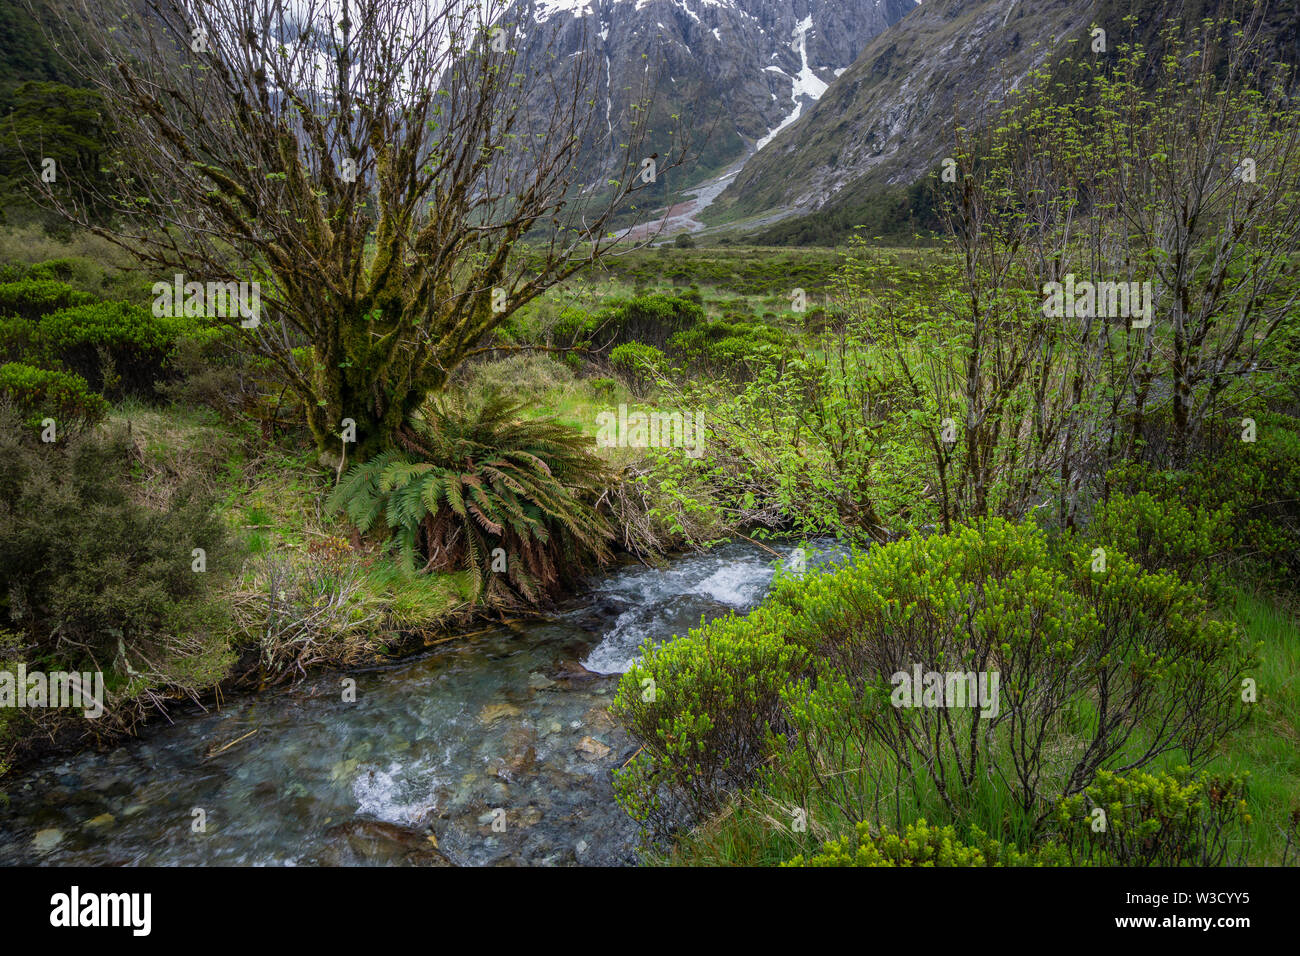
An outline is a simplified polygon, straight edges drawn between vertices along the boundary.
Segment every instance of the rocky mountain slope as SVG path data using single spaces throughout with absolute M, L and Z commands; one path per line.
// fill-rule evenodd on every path
M 941 160 L 955 118 L 966 124 L 977 119 L 981 104 L 994 101 L 1048 55 L 1063 38 L 1076 36 L 1092 23 L 1095 0 L 927 0 L 899 24 L 875 38 L 802 120 L 791 126 L 751 160 L 714 205 L 713 214 L 733 218 L 777 211 L 800 213 L 822 209 L 845 194 L 912 183 Z
M 874 230 L 926 228 L 927 196 L 920 180 L 946 156 L 954 123 L 974 127 L 1034 68 L 1067 56 L 1092 55 L 1092 27 L 1106 29 L 1110 56 L 1126 39 L 1140 42 L 1153 57 L 1161 51 L 1160 29 L 1171 18 L 1191 23 L 1222 14 L 1222 0 L 926 0 L 921 6 L 869 43 L 856 62 L 835 81 L 809 112 L 750 160 L 703 217 L 706 222 L 781 223 L 758 234 L 763 242 L 840 240 L 863 222 Z M 1300 61 L 1300 24 L 1295 0 L 1272 0 L 1265 14 L 1263 31 L 1282 62 Z
M 692 131 L 694 162 L 682 172 L 687 180 L 698 180 L 737 161 L 801 117 L 872 39 L 915 8 L 917 0 L 518 0 L 502 21 L 525 24 L 522 53 L 530 59 L 552 49 L 561 62 L 581 50 L 595 58 L 593 99 L 598 116 L 617 140 L 620 124 L 647 74 L 654 78 L 655 118 L 663 129 L 670 114 L 679 114 Z

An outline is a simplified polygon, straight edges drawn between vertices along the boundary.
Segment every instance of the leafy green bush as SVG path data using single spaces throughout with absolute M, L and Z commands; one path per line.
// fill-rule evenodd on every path
M 821 851 L 805 860 L 802 856 L 796 856 L 783 865 L 794 867 L 982 867 L 1041 865 L 1053 858 L 1022 853 L 1013 846 L 1004 846 L 977 830 L 973 843 L 961 842 L 954 827 L 936 827 L 921 819 L 908 825 L 902 836 L 882 826 L 875 834 L 868 823 L 862 821 L 845 837 L 826 841 Z
M 593 562 L 605 562 L 613 530 L 592 504 L 608 475 L 581 434 L 551 422 L 517 419 L 519 407 L 491 392 L 474 408 L 447 398 L 431 403 L 402 437 L 404 448 L 390 450 L 351 468 L 329 498 L 330 510 L 343 511 L 363 535 L 382 525 L 391 535 L 409 569 L 419 553 L 429 571 L 471 570 L 478 576 L 480 599 L 490 594 L 536 601 L 561 582 L 573 580 Z
M 1221 580 L 1224 560 L 1232 546 L 1231 512 L 1223 505 L 1211 511 L 1203 506 L 1188 508 L 1178 500 L 1158 499 L 1144 490 L 1132 495 L 1118 494 L 1097 506 L 1088 534 L 1098 545 L 1119 550 L 1136 561 L 1145 570 L 1155 572 L 1163 569 L 1175 572 L 1185 581 L 1212 583 Z
M 148 397 L 154 394 L 155 383 L 163 375 L 166 359 L 181 337 L 192 330 L 192 319 L 155 317 L 149 309 L 123 302 L 97 302 L 58 310 L 42 317 L 32 334 L 32 353 L 42 363 L 57 364 L 85 378 L 92 387 L 113 397 L 128 394 Z
M 1235 563 L 1243 564 L 1275 586 L 1293 588 L 1300 579 L 1300 421 L 1290 416 L 1273 413 L 1256 414 L 1256 441 L 1241 441 L 1239 423 L 1231 422 L 1225 440 L 1181 470 L 1163 470 L 1144 463 L 1129 463 L 1111 471 L 1108 480 L 1117 493 L 1140 494 L 1144 492 L 1168 510 L 1189 509 L 1208 532 L 1219 514 L 1227 551 Z M 1164 544 L 1165 555 L 1172 561 L 1187 560 L 1169 552 L 1172 544 Z
M 685 361 L 688 367 L 697 373 L 726 376 L 748 381 L 755 377 L 756 361 L 760 365 L 790 348 L 792 343 L 789 335 L 775 326 L 761 322 L 724 319 L 700 325 L 675 335 L 669 342 L 670 350 Z
M 727 616 L 657 648 L 650 647 L 622 679 L 611 709 L 642 745 L 635 757 L 616 774 L 615 788 L 621 805 L 656 838 L 664 838 L 678 826 L 700 820 L 721 807 L 732 790 L 752 784 L 762 763 L 784 747 L 776 738 L 787 729 L 780 691 L 807 668 L 808 654 L 784 638 L 799 623 L 795 612 L 783 602 L 769 602 L 745 617 Z
M 1217 866 L 1243 863 L 1250 844 L 1247 833 L 1251 818 L 1247 808 L 1245 778 L 1235 775 L 1215 776 L 1205 772 L 1195 776 L 1185 766 L 1172 774 L 1153 775 L 1139 772 L 1124 777 L 1102 771 L 1085 791 L 1061 801 L 1056 816 L 1063 833 L 1061 840 L 1071 864 L 1135 866 Z
M 654 347 L 640 342 L 629 342 L 614 348 L 610 354 L 610 366 L 622 376 L 635 396 L 644 396 L 655 381 L 659 370 L 663 368 L 665 359 L 663 353 Z
M 859 821 L 844 837 L 827 840 L 816 854 L 791 858 L 785 866 L 834 867 L 949 866 L 962 867 L 1003 866 L 1209 866 L 1239 865 L 1246 860 L 1249 846 L 1245 779 L 1239 776 L 1194 775 L 1185 766 L 1170 774 L 1135 773 L 1122 776 L 1103 770 L 1084 792 L 1059 801 L 1055 814 L 1059 833 L 1024 850 L 992 839 L 978 827 L 972 828 L 970 839 L 962 840 L 955 826 L 937 827 L 923 819 L 907 824 L 901 836 L 887 827 Z
M 624 300 L 615 300 L 593 315 L 573 308 L 562 314 L 552 331 L 556 344 L 564 348 L 579 347 L 603 354 L 624 343 L 638 342 L 664 349 L 672 336 L 705 320 L 704 310 L 698 303 L 682 297 L 649 293 Z
M 624 677 L 615 709 L 644 747 L 621 782 L 620 798 L 639 820 L 661 806 L 665 793 L 689 813 L 719 805 L 765 758 L 777 756 L 772 771 L 794 806 L 824 799 L 847 819 L 877 819 L 905 795 L 920 815 L 942 814 L 955 824 L 1000 825 L 1009 817 L 1024 834 L 1037 831 L 1059 799 L 1081 791 L 1102 768 L 1140 767 L 1173 750 L 1202 761 L 1220 739 L 1246 719 L 1239 682 L 1254 658 L 1238 627 L 1214 619 L 1196 589 L 1168 573 L 1149 574 L 1118 552 L 1108 553 L 1104 573 L 1095 573 L 1090 550 L 1070 541 L 1056 545 L 1038 528 L 994 519 L 929 538 L 914 537 L 872 549 L 836 571 L 779 577 L 763 606 L 748 617 L 715 622 L 654 652 Z M 992 697 L 921 700 L 899 698 L 900 677 L 910 679 L 916 671 L 981 676 Z M 758 746 L 768 731 L 790 735 L 789 753 Z M 649 676 L 659 692 L 654 704 L 638 704 L 639 683 Z
M 0 284 L 0 316 L 21 318 L 33 322 L 48 314 L 60 309 L 95 303 L 95 297 L 88 293 L 78 291 L 63 282 L 53 279 L 28 277 L 17 281 Z
M 615 379 L 606 377 L 596 377 L 586 380 L 594 396 L 598 398 L 605 398 L 612 397 L 616 392 L 618 385 Z
M 193 693 L 222 679 L 230 663 L 223 613 L 214 600 L 235 556 L 211 497 L 194 483 L 180 486 L 161 509 L 138 502 L 132 480 L 135 448 L 123 430 L 106 435 L 91 431 L 56 445 L 40 443 L 19 427 L 12 412 L 0 408 L 0 581 L 0 624 L 16 635 L 27 663 L 49 670 L 103 671 L 113 700 L 145 702 L 152 690 Z M 203 573 L 195 573 L 196 547 L 204 550 Z
M 91 391 L 80 376 L 42 369 L 18 363 L 0 364 L 0 401 L 14 408 L 26 428 L 40 430 L 43 419 L 54 418 L 56 425 L 56 436 L 85 429 L 103 420 L 109 406 L 103 397 Z

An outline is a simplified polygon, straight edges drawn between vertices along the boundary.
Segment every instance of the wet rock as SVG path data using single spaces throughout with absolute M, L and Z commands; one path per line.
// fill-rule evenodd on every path
M 518 816 L 518 822 L 519 826 L 525 828 L 533 826 L 540 822 L 543 818 L 544 814 L 540 808 L 535 806 L 528 806 L 521 811 Z
M 62 842 L 64 835 L 62 831 L 56 828 L 49 828 L 38 831 L 33 838 L 32 847 L 37 852 L 43 853 L 51 851 Z
M 337 781 L 351 778 L 354 774 L 358 766 L 358 761 L 354 759 L 348 759 L 337 762 L 331 769 L 331 781 Z
M 86 822 L 85 826 L 88 828 L 100 828 L 110 826 L 115 823 L 115 817 L 110 813 L 105 812 L 97 816 Z
M 343 847 L 362 862 L 373 863 L 399 863 L 415 866 L 453 866 L 452 862 L 436 847 L 436 837 L 412 828 L 384 821 L 353 820 L 330 827 L 325 834 L 326 839 Z
M 485 725 L 490 725 L 504 718 L 512 718 L 518 716 L 521 712 L 519 708 L 506 702 L 484 705 L 478 716 L 479 722 Z
M 558 665 L 556 670 L 552 675 L 555 681 L 564 683 L 569 685 L 585 683 L 599 679 L 603 676 L 589 670 L 576 660 L 565 660 Z
M 536 767 L 537 757 L 536 749 L 533 745 L 529 744 L 513 751 L 505 757 L 497 757 L 488 762 L 489 775 L 509 783 L 513 783 L 521 776 L 529 774 Z
M 543 690 L 555 686 L 555 682 L 539 672 L 531 672 L 528 678 L 527 686 L 533 690 Z
M 599 760 L 609 755 L 611 748 L 602 742 L 590 736 L 584 736 L 577 744 L 575 748 L 586 760 Z
M 615 723 L 607 708 L 603 706 L 594 706 L 584 713 L 582 720 L 588 726 L 595 730 L 607 730 L 614 727 Z

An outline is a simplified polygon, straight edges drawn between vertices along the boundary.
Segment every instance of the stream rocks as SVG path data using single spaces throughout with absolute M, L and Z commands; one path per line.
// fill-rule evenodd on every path
M 346 865 L 350 862 L 374 864 L 447 867 L 455 865 L 437 847 L 436 837 L 429 833 L 383 821 L 352 820 L 330 827 L 325 833 L 327 845 L 333 845 L 326 855 L 326 865 Z M 349 854 L 354 857 L 354 862 L 346 859 Z
M 602 759 L 609 755 L 611 747 L 588 735 L 583 737 L 574 747 L 585 759 L 593 761 Z
M 357 675 L 357 704 L 340 704 L 337 694 L 290 686 L 230 701 L 219 711 L 156 724 L 120 747 L 38 765 L 6 781 L 9 803 L 0 802 L 0 865 L 52 862 L 77 865 L 414 865 L 620 865 L 635 862 L 636 825 L 616 802 L 612 774 L 636 751 L 636 744 L 608 711 L 619 677 L 585 667 L 598 643 L 611 642 L 622 661 L 650 635 L 680 633 L 724 611 L 720 593 L 737 609 L 759 599 L 771 572 L 769 557 L 748 546 L 724 546 L 715 553 L 678 560 L 667 570 L 630 567 L 605 578 L 599 591 L 574 600 L 575 615 L 605 592 L 638 615 L 587 631 L 563 608 L 552 619 L 483 635 Z M 234 741 L 256 725 L 256 745 L 231 748 L 205 759 L 214 742 Z M 190 830 L 195 807 L 206 811 L 207 833 Z M 497 809 L 503 811 L 504 829 L 490 826 Z
M 521 712 L 519 708 L 509 703 L 494 703 L 483 706 L 478 715 L 478 721 L 482 724 L 489 726 L 500 720 L 519 716 Z
M 32 849 L 39 853 L 45 853 L 51 851 L 62 842 L 64 835 L 62 831 L 56 828 L 48 828 L 37 831 L 32 841 Z

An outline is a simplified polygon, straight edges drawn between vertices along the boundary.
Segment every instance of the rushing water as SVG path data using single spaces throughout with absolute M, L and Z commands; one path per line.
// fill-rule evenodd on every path
M 104 753 L 87 752 L 46 762 L 0 782 L 0 864 L 447 864 L 604 865 L 634 862 L 635 827 L 614 801 L 610 775 L 635 749 L 606 711 L 619 679 L 645 639 L 662 640 L 731 610 L 756 606 L 770 584 L 775 558 L 757 547 L 738 544 L 675 560 L 665 569 L 626 567 L 602 579 L 549 620 L 484 632 L 385 667 L 352 674 L 319 675 L 297 686 L 226 702 L 220 711 L 156 723 L 140 738 Z M 356 702 L 344 702 L 340 683 L 346 675 L 356 678 Z

